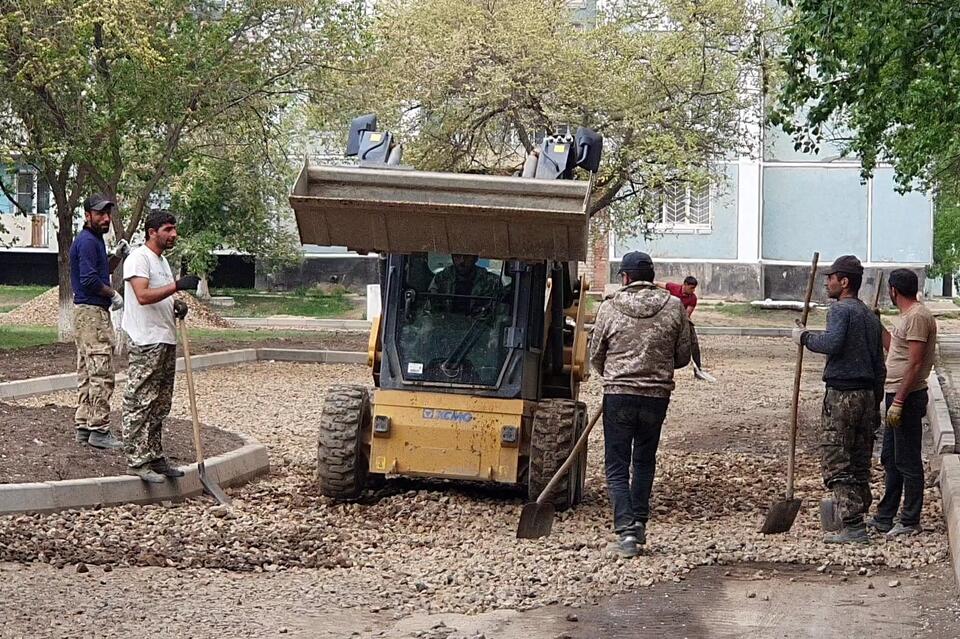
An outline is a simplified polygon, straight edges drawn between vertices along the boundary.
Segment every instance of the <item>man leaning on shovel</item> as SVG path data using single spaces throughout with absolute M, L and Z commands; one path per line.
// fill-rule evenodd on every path
M 128 374 L 123 401 L 123 438 L 129 473 L 151 483 L 164 483 L 166 477 L 176 478 L 184 475 L 183 471 L 170 466 L 163 454 L 162 439 L 162 423 L 170 411 L 176 370 L 176 342 L 175 319 L 183 319 L 187 313 L 187 304 L 172 297 L 177 291 L 197 288 L 199 280 L 196 276 L 188 275 L 175 280 L 164 252 L 174 247 L 178 238 L 175 217 L 166 211 L 153 211 L 148 215 L 145 225 L 146 243 L 132 252 L 123 266 L 127 304 L 123 317 L 123 328 L 130 338 Z
M 835 301 L 828 309 L 826 331 L 812 332 L 798 326 L 792 332 L 793 341 L 811 351 L 828 355 L 823 377 L 826 387 L 818 436 L 824 485 L 833 492 L 834 502 L 842 520 L 842 527 L 839 532 L 827 535 L 823 540 L 827 543 L 870 542 L 863 518 L 872 500 L 869 483 L 871 457 L 875 433 L 880 423 L 879 404 L 883 397 L 883 387 L 886 371 L 884 361 L 881 324 L 875 312 L 857 297 L 862 282 L 863 268 L 858 258 L 847 254 L 836 259 L 826 273 L 825 287 L 829 297 Z

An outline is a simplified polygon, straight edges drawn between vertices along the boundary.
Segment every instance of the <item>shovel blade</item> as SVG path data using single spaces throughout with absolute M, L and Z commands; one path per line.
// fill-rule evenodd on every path
M 801 505 L 801 499 L 790 499 L 774 503 L 769 510 L 765 520 L 759 531 L 764 534 L 777 534 L 789 531 L 795 521 Z
M 228 506 L 232 506 L 232 501 L 218 484 L 207 476 L 202 471 L 200 474 L 200 478 L 204 491 L 216 499 L 221 505 Z
M 543 503 L 532 502 L 524 505 L 521 514 L 517 532 L 517 538 L 522 539 L 534 539 L 547 536 L 551 533 L 555 510 L 553 504 L 547 503 Z

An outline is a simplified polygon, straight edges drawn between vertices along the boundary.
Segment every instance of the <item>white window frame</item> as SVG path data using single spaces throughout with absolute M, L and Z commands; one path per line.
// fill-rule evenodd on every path
M 666 201 L 662 204 L 660 213 L 657 220 L 653 224 L 653 228 L 657 233 L 690 234 L 705 234 L 712 233 L 714 217 L 714 187 L 709 183 L 706 187 L 707 207 L 707 221 L 695 223 L 687 222 L 665 222 L 667 211 Z M 684 189 L 684 218 L 689 220 L 692 190 L 693 186 L 687 182 Z

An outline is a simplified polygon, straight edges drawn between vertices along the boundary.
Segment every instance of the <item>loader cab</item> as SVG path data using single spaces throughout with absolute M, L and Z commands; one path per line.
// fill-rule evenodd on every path
M 538 371 L 543 353 L 544 302 L 548 270 L 546 262 L 492 259 L 468 254 L 421 253 L 389 255 L 385 260 L 382 338 L 382 353 L 378 383 L 383 389 L 410 390 L 418 388 L 509 399 L 538 399 L 540 392 Z

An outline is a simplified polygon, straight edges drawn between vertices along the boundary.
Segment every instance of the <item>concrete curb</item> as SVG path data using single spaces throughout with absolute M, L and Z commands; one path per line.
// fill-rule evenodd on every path
M 927 419 L 929 423 L 931 437 L 933 441 L 934 449 L 938 455 L 943 455 L 957 452 L 956 445 L 956 438 L 948 407 L 936 370 L 933 370 L 927 380 L 928 391 Z
M 940 483 L 940 488 L 951 553 L 951 561 L 956 580 L 960 583 L 960 456 L 953 454 L 941 456 Z
M 113 506 L 131 503 L 144 504 L 185 499 L 202 494 L 203 490 L 196 463 L 182 468 L 186 473 L 184 477 L 161 484 L 149 484 L 134 476 L 116 476 L 45 482 L 14 484 L 0 484 L 0 514 L 33 513 L 48 513 L 68 509 Z M 233 451 L 205 460 L 205 467 L 209 475 L 224 487 L 241 484 L 270 471 L 267 447 L 242 434 L 244 445 Z

